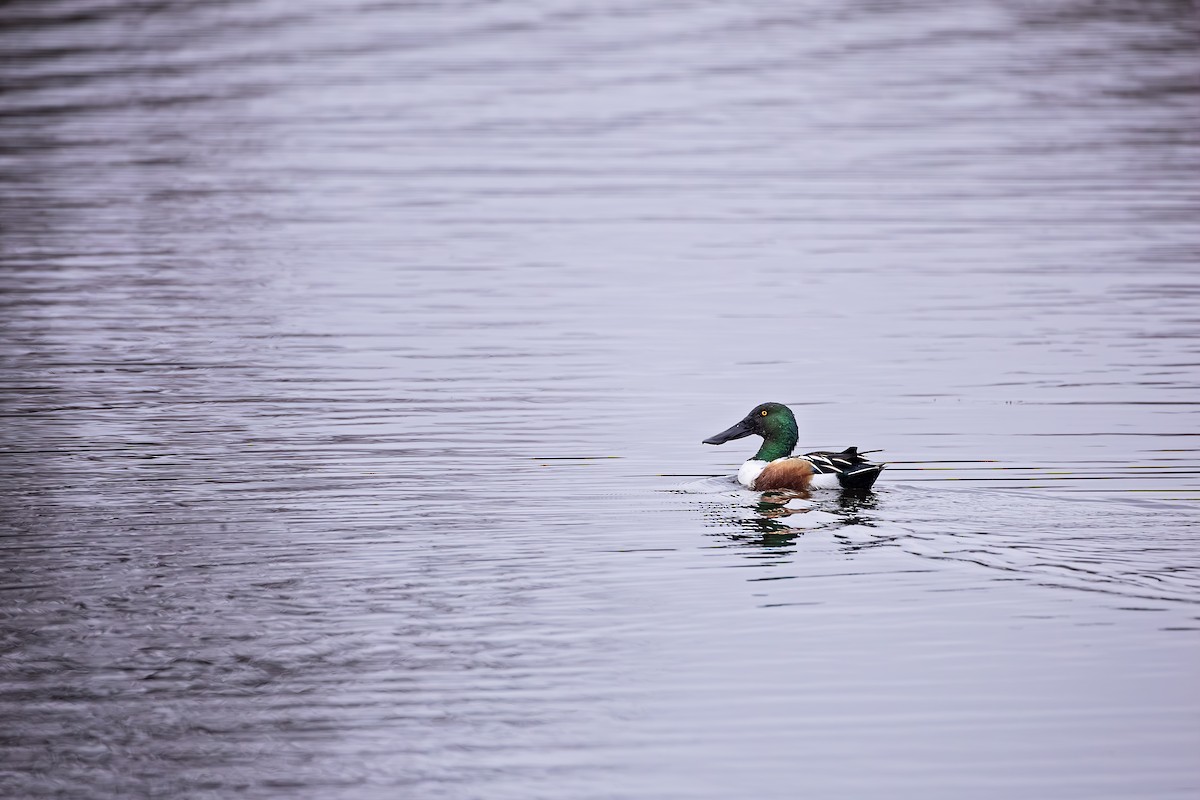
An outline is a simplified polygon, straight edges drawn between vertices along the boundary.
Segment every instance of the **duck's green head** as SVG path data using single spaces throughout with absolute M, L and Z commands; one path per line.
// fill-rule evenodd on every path
M 763 443 L 754 459 L 769 461 L 790 455 L 798 440 L 797 424 L 793 412 L 785 405 L 778 403 L 764 403 L 756 407 L 743 419 L 728 429 L 705 440 L 705 444 L 719 445 L 729 441 L 752 435 L 763 436 Z

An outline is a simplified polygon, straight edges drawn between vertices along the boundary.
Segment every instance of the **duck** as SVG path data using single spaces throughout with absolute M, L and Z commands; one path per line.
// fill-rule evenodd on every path
M 812 488 L 835 488 L 863 492 L 871 489 L 886 464 L 870 462 L 856 447 L 849 447 L 839 452 L 819 451 L 793 456 L 798 439 L 798 429 L 794 413 L 785 404 L 769 402 L 757 406 L 735 425 L 703 441 L 704 444 L 717 445 L 752 435 L 762 436 L 763 441 L 757 453 L 743 464 L 737 475 L 738 482 L 751 490 L 760 491 L 786 489 L 804 492 Z

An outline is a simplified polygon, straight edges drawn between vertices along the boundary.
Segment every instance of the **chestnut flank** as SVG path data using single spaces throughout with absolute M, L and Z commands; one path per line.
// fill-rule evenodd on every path
M 806 460 L 797 458 L 790 458 L 774 461 L 767 465 L 755 480 L 753 486 L 754 491 L 762 491 L 774 489 L 783 489 L 806 490 L 810 484 L 813 473 L 811 464 Z

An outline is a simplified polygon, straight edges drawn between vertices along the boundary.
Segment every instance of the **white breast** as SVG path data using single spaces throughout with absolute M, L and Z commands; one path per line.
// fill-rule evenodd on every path
M 752 488 L 755 480 L 767 466 L 768 461 L 751 459 L 746 461 L 739 470 L 737 477 L 739 483 L 748 488 Z

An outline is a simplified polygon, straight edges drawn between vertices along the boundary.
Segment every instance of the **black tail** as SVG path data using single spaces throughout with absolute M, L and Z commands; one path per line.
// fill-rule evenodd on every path
M 850 467 L 838 474 L 839 483 L 844 490 L 857 491 L 869 491 L 886 465 L 882 464 L 861 464 Z

